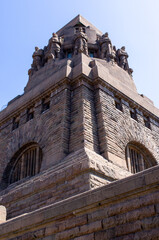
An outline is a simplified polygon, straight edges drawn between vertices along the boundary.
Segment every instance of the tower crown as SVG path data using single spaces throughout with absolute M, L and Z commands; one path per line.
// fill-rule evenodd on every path
M 115 46 L 112 43 L 109 37 L 107 32 L 103 34 L 95 27 L 80 15 L 76 17 L 57 32 L 52 34 L 52 37 L 48 40 L 48 45 L 41 49 L 35 48 L 35 52 L 33 54 L 33 62 L 28 72 L 30 77 L 41 68 L 50 63 L 52 63 L 58 60 L 67 59 L 71 59 L 78 54 L 83 53 L 87 56 L 93 58 L 102 59 L 106 61 L 106 62 L 110 62 L 115 64 L 127 72 L 130 76 L 133 71 L 129 66 L 128 61 L 128 55 L 124 47 L 117 50 Z

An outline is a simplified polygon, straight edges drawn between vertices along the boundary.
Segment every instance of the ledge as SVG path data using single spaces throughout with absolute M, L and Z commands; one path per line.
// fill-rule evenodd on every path
M 159 165 L 134 175 L 99 188 L 94 190 L 91 190 L 59 202 L 37 210 L 33 212 L 19 216 L 15 218 L 8 220 L 7 222 L 0 225 L 0 229 L 1 237 L 5 236 L 5 234 L 11 234 L 12 236 L 16 233 L 23 231 L 29 231 L 34 225 L 34 229 L 43 224 L 43 226 L 49 222 L 53 221 L 67 214 L 73 213 L 71 214 L 76 215 L 87 210 L 91 209 L 100 205 L 116 202 L 128 197 L 134 195 L 148 191 L 159 190 Z

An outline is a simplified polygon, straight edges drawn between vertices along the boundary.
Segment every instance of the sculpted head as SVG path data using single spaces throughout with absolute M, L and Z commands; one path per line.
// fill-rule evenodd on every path
M 125 46 L 122 46 L 121 48 L 124 52 L 125 50 Z
M 55 39 L 56 36 L 57 39 L 58 35 L 56 33 L 52 33 L 52 35 Z
M 107 31 L 104 35 L 104 37 L 108 37 L 108 33 Z
M 38 51 L 40 49 L 37 47 L 35 47 L 35 51 Z

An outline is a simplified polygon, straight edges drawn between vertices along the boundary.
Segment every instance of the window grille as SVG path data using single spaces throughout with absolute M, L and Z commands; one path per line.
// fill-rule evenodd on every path
M 41 165 L 42 157 L 41 151 L 39 147 L 36 144 L 35 146 L 31 146 L 24 150 L 17 158 L 11 170 L 9 181 L 10 184 L 18 181 L 24 178 L 33 176 L 39 173 Z
M 135 146 L 128 145 L 126 149 L 127 161 L 127 166 L 129 171 L 133 173 L 136 173 L 144 170 L 154 165 L 150 160 L 151 159 L 147 159 L 146 155 L 143 154 L 140 149 L 139 149 Z

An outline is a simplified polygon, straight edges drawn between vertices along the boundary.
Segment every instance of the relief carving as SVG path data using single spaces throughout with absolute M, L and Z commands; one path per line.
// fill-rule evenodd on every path
M 98 53 L 98 57 L 102 59 L 105 59 L 106 61 L 118 64 L 121 68 L 128 72 L 131 76 L 133 71 L 130 67 L 129 69 L 128 59 L 128 55 L 126 51 L 125 50 L 125 46 L 120 49 L 116 50 L 116 47 L 112 45 L 112 43 L 109 37 L 107 32 L 101 36 L 102 35 L 97 35 L 96 43 L 92 44 L 92 38 L 88 46 L 88 38 L 86 33 L 85 32 L 85 27 L 77 25 L 79 26 L 75 27 L 77 28 L 73 27 L 76 32 L 74 35 L 74 31 L 72 31 L 72 35 L 66 36 L 65 40 L 67 41 L 64 43 L 64 35 L 60 36 L 57 35 L 59 34 L 53 33 L 52 35 L 47 46 L 44 47 L 44 50 L 40 49 L 37 47 L 35 47 L 35 50 L 32 56 L 33 60 L 31 67 L 28 72 L 30 78 L 30 76 L 31 76 L 43 66 L 47 63 L 54 63 L 55 60 L 58 59 L 66 57 L 68 58 L 69 54 L 78 55 L 78 53 L 83 53 L 88 56 L 88 52 L 92 50 L 89 49 L 94 49 Z M 88 28 L 88 32 L 91 39 L 91 36 Z
M 87 55 L 88 57 L 88 45 L 87 40 L 88 42 L 87 36 L 83 31 L 82 27 L 79 27 L 79 29 L 75 35 L 74 40 L 75 45 L 74 46 L 74 55 L 77 55 L 79 53 L 83 53 Z

